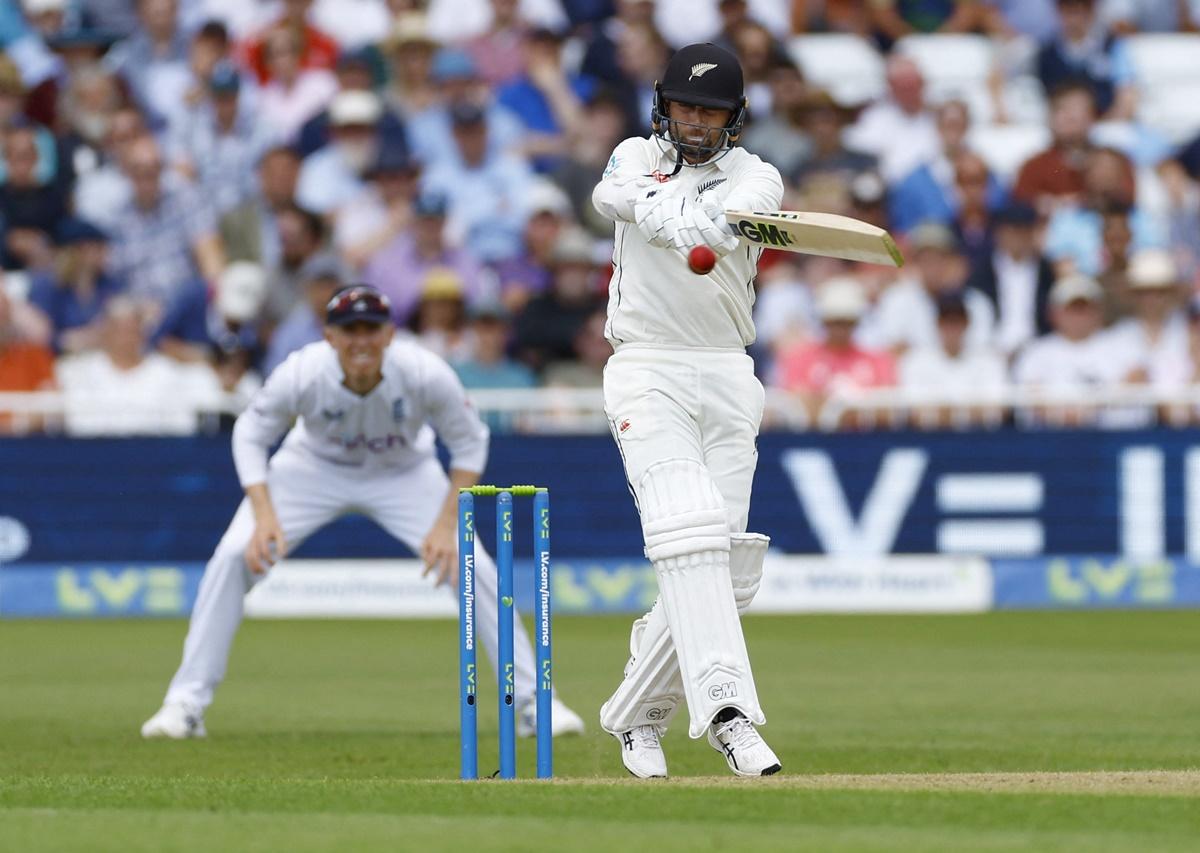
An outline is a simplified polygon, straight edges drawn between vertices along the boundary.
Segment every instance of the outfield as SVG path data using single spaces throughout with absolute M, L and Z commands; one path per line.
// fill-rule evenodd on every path
M 784 774 L 765 780 L 734 780 L 707 744 L 687 741 L 680 724 L 665 742 L 673 780 L 640 783 L 623 776 L 615 741 L 597 731 L 594 714 L 627 658 L 625 617 L 556 619 L 556 676 L 563 696 L 593 727 L 586 737 L 558 741 L 554 783 L 457 783 L 456 626 L 450 622 L 249 622 L 241 629 L 228 680 L 208 718 L 209 740 L 184 743 L 142 742 L 137 728 L 156 708 L 178 655 L 185 625 L 177 622 L 0 622 L 0 850 L 430 849 L 610 849 L 620 842 L 647 849 L 1195 850 L 1200 829 L 1200 612 L 1112 612 L 923 617 L 752 617 L 746 625 L 769 725 L 763 731 L 784 762 Z M 495 766 L 494 690 L 481 688 L 481 771 Z M 519 768 L 531 771 L 533 745 L 523 742 Z

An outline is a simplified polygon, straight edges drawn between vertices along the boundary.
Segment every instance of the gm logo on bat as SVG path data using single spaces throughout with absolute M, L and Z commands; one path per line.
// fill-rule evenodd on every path
M 775 225 L 768 223 L 759 224 L 744 219 L 737 222 L 735 226 L 738 233 L 754 243 L 783 247 L 793 246 L 795 242 L 791 235 L 781 230 Z

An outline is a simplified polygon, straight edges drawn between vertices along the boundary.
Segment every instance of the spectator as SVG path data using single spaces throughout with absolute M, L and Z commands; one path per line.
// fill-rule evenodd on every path
M 563 39 L 554 32 L 539 29 L 531 32 L 526 40 L 525 57 L 525 71 L 498 90 L 496 100 L 499 105 L 509 110 L 520 120 L 525 141 L 522 149 L 539 172 L 551 171 L 568 151 L 571 144 L 580 137 L 583 129 L 583 105 L 594 92 L 595 82 L 589 78 L 565 72 L 562 66 Z
M 408 12 L 398 16 L 384 48 L 390 72 L 390 80 L 384 96 L 389 106 L 401 114 L 410 117 L 433 107 L 439 98 L 433 74 L 433 58 L 438 45 L 428 34 L 425 15 L 420 12 Z
M 956 209 L 952 224 L 973 269 L 992 257 L 994 236 L 993 211 L 1005 202 L 1004 190 L 992 177 L 983 159 L 973 152 L 964 150 L 955 157 L 953 163 Z
M 773 109 L 773 91 L 769 79 L 774 67 L 792 64 L 788 56 L 766 27 L 746 17 L 724 31 L 729 34 L 729 47 L 738 57 L 743 67 L 747 100 L 765 115 Z
M 77 219 L 66 219 L 59 223 L 56 232 L 57 254 L 54 268 L 35 276 L 31 283 L 29 300 L 49 317 L 54 331 L 53 344 L 55 351 L 61 354 L 70 354 L 99 347 L 102 312 L 107 301 L 124 290 L 124 283 L 106 271 L 108 252 L 107 235 L 93 224 Z
M 1189 378 L 1187 321 L 1180 307 L 1184 294 L 1173 259 L 1165 250 L 1147 249 L 1135 253 L 1130 260 L 1128 278 L 1133 315 L 1119 322 L 1104 333 L 1103 338 L 1106 359 L 1119 367 L 1121 380 L 1127 383 L 1145 385 L 1164 390 L 1177 390 L 1188 383 Z
M 68 198 L 74 189 L 79 176 L 88 174 L 102 164 L 108 134 L 114 118 L 122 104 L 123 96 L 115 76 L 98 63 L 80 67 L 73 72 L 62 93 L 56 114 L 58 131 L 56 156 L 57 164 L 56 182 L 64 198 Z
M 268 269 L 275 269 L 281 262 L 280 230 L 278 220 L 281 213 L 295 205 L 295 192 L 300 166 L 299 157 L 293 149 L 286 147 L 272 147 L 264 153 L 258 163 L 255 191 L 239 205 L 222 216 L 219 222 L 219 233 L 230 260 L 242 260 L 254 262 Z
M 936 222 L 948 225 L 954 223 L 972 190 L 984 190 L 984 206 L 974 205 L 977 210 L 997 206 L 1003 198 L 1003 188 L 989 173 L 985 164 L 975 154 L 964 174 L 960 174 L 960 157 L 969 154 L 965 145 L 966 134 L 970 126 L 970 116 L 966 103 L 952 99 L 935 109 L 936 124 L 940 145 L 938 153 L 931 159 L 920 165 L 892 188 L 889 202 L 890 220 L 894 229 L 903 234 L 922 222 Z M 982 176 L 982 186 L 959 182 L 962 177 L 970 179 Z
M 847 130 L 844 141 L 850 148 L 874 155 L 879 158 L 879 170 L 889 186 L 896 184 L 923 162 L 933 159 L 937 155 L 940 145 L 935 120 L 925 100 L 923 75 L 914 60 L 903 56 L 892 56 L 887 65 L 888 95 L 865 109 L 854 125 Z
M 936 305 L 938 298 L 949 293 L 961 292 L 968 314 L 967 346 L 973 348 L 988 345 L 993 333 L 994 315 L 990 301 L 979 291 L 965 287 L 969 272 L 967 260 L 957 239 L 947 227 L 935 224 L 917 226 L 909 236 L 908 246 L 914 274 L 890 286 L 879 299 L 875 344 L 890 349 L 899 354 L 910 348 L 936 346 L 938 341 Z
M 372 257 L 412 224 L 414 203 L 419 191 L 420 166 L 401 150 L 384 147 L 365 176 L 366 186 L 362 192 L 338 210 L 335 221 L 334 244 L 349 266 L 356 271 L 361 270 Z
M 1029 343 L 1021 352 L 1014 367 L 1014 380 L 1019 385 L 1043 390 L 1060 396 L 1069 394 L 1082 398 L 1089 390 L 1110 387 L 1120 381 L 1119 368 L 1108 355 L 1102 332 L 1101 289 L 1094 280 L 1081 275 L 1070 275 L 1056 281 L 1049 294 L 1050 316 L 1053 331 Z M 1024 413 L 1025 418 L 1069 425 L 1091 422 L 1093 416 L 1085 406 L 1051 407 Z
M 116 109 L 107 125 L 103 147 L 99 153 L 99 161 L 86 171 L 81 170 L 74 189 L 74 209 L 76 215 L 110 231 L 115 227 L 118 216 L 132 197 L 132 186 L 127 176 L 126 156 L 132 142 L 148 133 L 142 114 L 135 108 L 127 106 Z M 171 172 L 165 179 L 169 180 L 177 173 Z
M 235 345 L 214 348 L 211 364 L 218 386 L 215 408 L 219 415 L 220 428 L 225 432 L 231 431 L 236 417 L 249 406 L 251 401 L 262 385 L 262 378 L 253 368 L 253 353 Z
M 1102 221 L 1102 244 L 1103 270 L 1097 279 L 1105 293 L 1104 308 L 1105 326 L 1110 325 L 1127 316 L 1131 311 L 1128 281 L 1128 267 L 1133 245 L 1133 231 L 1130 220 L 1132 211 L 1127 205 L 1109 204 L 1099 211 Z
M 530 44 L 528 26 L 522 21 L 518 12 L 519 0 L 491 0 L 491 22 L 486 31 L 468 39 L 463 46 L 480 71 L 481 79 L 494 89 L 516 81 L 526 70 L 526 65 L 522 60 L 528 60 Z
M 306 266 L 311 262 L 326 265 L 322 252 L 325 241 L 325 225 L 318 215 L 293 204 L 279 210 L 276 220 L 278 230 L 279 264 L 268 268 L 268 294 L 264 314 L 264 320 L 268 331 L 290 314 L 305 295 L 303 286 Z
M 655 84 L 670 55 L 670 51 L 662 37 L 652 24 L 639 24 L 623 27 L 619 32 L 617 46 L 617 59 L 620 75 L 613 85 L 625 111 L 625 136 L 644 136 L 646 132 L 646 119 L 651 113 Z
M 827 180 L 840 184 L 847 184 L 857 174 L 875 169 L 877 160 L 874 155 L 846 147 L 843 138 L 847 123 L 847 114 L 828 93 L 817 89 L 806 96 L 803 112 L 803 127 L 812 143 L 812 152 L 792 178 L 804 194 L 806 185 L 815 180 Z
M 966 304 L 961 293 L 948 293 L 937 299 L 937 345 L 914 348 L 904 354 L 899 363 L 899 383 L 902 388 L 916 392 L 920 401 L 920 392 L 933 392 L 944 401 L 958 396 L 970 402 L 966 408 L 954 411 L 948 406 L 929 406 L 918 403 L 913 415 L 919 424 L 925 426 L 961 426 L 982 421 L 997 422 L 1000 413 L 994 407 L 1000 403 L 1007 382 L 1005 361 L 1001 354 L 991 347 L 967 347 L 965 338 L 969 322 Z
M 877 38 L 886 47 L 907 35 L 937 33 L 961 33 L 979 31 L 985 22 L 984 5 L 978 2 L 957 2 L 953 0 L 874 0 L 869 5 L 871 22 Z
M 345 281 L 343 269 L 335 257 L 329 254 L 315 256 L 298 274 L 301 297 L 271 336 L 263 364 L 263 377 L 267 376 L 293 352 L 308 344 L 323 339 L 326 306 Z
M 254 188 L 254 172 L 259 159 L 271 143 L 269 132 L 252 112 L 241 108 L 241 80 L 233 65 L 221 64 L 215 68 L 209 81 L 210 100 L 187 112 L 175 125 L 169 147 L 174 167 L 198 184 L 198 188 L 213 205 L 219 216 L 238 206 Z
M 38 152 L 36 177 L 39 182 L 50 182 L 55 180 L 57 175 L 57 155 L 55 138 L 46 128 L 32 122 L 24 115 L 27 94 L 19 69 L 8 57 L 0 52 L 0 134 L 5 134 L 10 130 L 18 128 L 32 128 L 35 134 Z M 0 163 L 0 179 L 4 178 L 3 167 Z
M 245 355 L 247 367 L 258 362 L 261 355 L 262 333 L 260 322 L 266 300 L 268 283 L 265 271 L 259 265 L 245 261 L 236 261 L 225 268 L 217 284 L 216 294 L 207 314 L 207 334 L 210 352 L 222 358 L 230 355 L 230 361 L 219 361 L 224 367 L 232 369 Z
M 742 146 L 776 166 L 783 175 L 793 175 L 811 155 L 812 144 L 803 128 L 807 91 L 803 77 L 798 67 L 790 61 L 775 62 L 767 77 L 770 87 L 770 114 L 763 112 L 761 117 L 754 117 L 740 138 Z M 762 110 L 756 103 L 755 110 Z
M 447 199 L 439 193 L 428 191 L 418 196 L 414 206 L 414 218 L 411 227 L 401 232 L 369 261 L 363 273 L 364 280 L 384 292 L 391 300 L 396 323 L 401 326 L 407 323 L 420 298 L 422 285 L 428 272 L 436 267 L 453 269 L 464 284 L 464 290 L 469 303 L 483 295 L 483 271 L 470 252 L 447 245 L 446 234 Z
M 288 35 L 287 43 L 294 45 L 296 65 L 299 70 L 327 73 L 335 67 L 339 49 L 333 38 L 310 24 L 308 19 L 312 0 L 284 0 L 282 14 L 263 31 L 248 40 L 242 49 L 245 61 L 264 85 L 277 81 L 280 68 L 271 61 L 275 36 L 282 31 Z
M 1043 217 L 1049 216 L 1059 204 L 1077 199 L 1084 191 L 1089 155 L 1093 150 L 1089 137 L 1095 118 L 1094 97 L 1090 88 L 1082 83 L 1067 82 L 1051 94 L 1050 128 L 1053 139 L 1051 147 L 1031 158 L 1020 168 L 1012 194 L 1020 200 L 1033 205 Z M 1127 167 L 1128 185 L 1133 186 L 1133 170 Z
M 42 344 L 29 340 L 24 334 L 14 315 L 13 303 L 4 287 L 0 285 L 0 392 L 35 391 L 51 388 L 54 384 L 54 371 L 53 356 L 50 350 Z
M 549 291 L 532 299 L 517 320 L 515 346 L 519 358 L 534 369 L 539 371 L 551 362 L 571 358 L 575 352 L 575 340 L 581 328 L 592 314 L 603 307 L 603 301 L 598 290 L 592 240 L 581 229 L 575 228 L 561 234 L 552 257 L 552 285 Z
M 543 386 L 548 387 L 586 389 L 603 387 L 604 368 L 614 349 L 605 337 L 606 315 L 603 310 L 597 310 L 586 319 L 576 333 L 573 343 L 573 354 L 570 359 L 553 362 L 547 366 L 543 374 Z
M 468 54 L 456 49 L 444 49 L 435 56 L 430 73 L 436 85 L 432 99 L 423 108 L 409 110 L 406 115 L 413 155 L 429 169 L 445 160 L 457 161 L 453 111 L 472 105 L 482 111 L 490 153 L 503 154 L 518 150 L 524 143 L 522 123 L 510 110 L 493 102 L 490 91 L 479 78 L 478 71 Z
M 385 141 L 380 130 L 380 122 L 383 112 L 381 99 L 371 91 L 343 91 L 334 98 L 329 110 L 332 139 L 331 144 L 308 156 L 301 167 L 296 193 L 298 203 L 310 210 L 325 215 L 330 215 L 365 189 L 363 178 L 368 169 L 374 164 Z
M 1046 92 L 1050 93 L 1069 81 L 1080 81 L 1092 91 L 1097 111 L 1107 120 L 1128 121 L 1134 117 L 1136 101 L 1132 64 L 1123 44 L 1095 18 L 1095 0 L 1057 0 L 1060 28 L 1058 36 L 1043 44 L 1037 56 L 1037 74 Z
M 986 296 L 991 302 L 996 318 L 996 346 L 1007 355 L 1013 354 L 1037 335 L 1049 333 L 1048 297 L 1054 281 L 1054 270 L 1039 249 L 1036 229 L 1037 215 L 1031 206 L 1014 201 L 998 210 L 994 217 L 994 247 L 989 256 L 981 259 L 971 270 L 970 287 Z
M 526 223 L 521 254 L 497 263 L 495 268 L 499 281 L 501 301 L 512 311 L 519 312 L 532 296 L 548 291 L 552 277 L 550 269 L 556 244 L 564 229 L 570 225 L 572 212 L 569 199 L 558 187 L 542 179 L 530 187 L 528 204 L 529 218 Z
M 536 386 L 536 378 L 530 368 L 508 357 L 508 348 L 512 338 L 512 314 L 499 301 L 484 301 L 467 310 L 469 346 L 467 356 L 452 363 L 464 386 L 469 389 L 528 388 Z
M 79 436 L 151 434 L 188 435 L 198 430 L 200 412 L 212 410 L 217 403 L 218 389 L 215 377 L 207 364 L 183 364 L 158 353 L 147 351 L 146 322 L 149 318 L 138 303 L 126 297 L 114 297 L 105 306 L 100 349 L 72 356 L 61 361 L 58 368 L 64 398 L 68 433 Z
M 343 54 L 338 61 L 336 71 L 339 93 L 350 92 L 365 92 L 374 94 L 375 87 L 374 58 L 372 53 L 364 49 Z M 332 125 L 330 108 L 326 108 L 304 124 L 300 132 L 297 147 L 301 154 L 306 157 L 327 145 L 332 139 Z M 381 146 L 407 151 L 407 137 L 404 123 L 399 114 L 382 100 L 377 130 Z
M 301 65 L 301 48 L 296 35 L 288 28 L 275 28 L 270 31 L 264 46 L 267 65 L 270 71 L 269 80 L 263 87 L 260 102 L 260 118 L 278 138 L 289 143 L 295 140 L 304 124 L 322 111 L 338 92 L 337 80 L 333 73 L 322 68 L 306 69 Z
M 450 362 L 466 358 L 470 351 L 470 344 L 466 336 L 464 282 L 454 270 L 440 267 L 429 270 L 423 282 L 421 296 L 412 319 L 411 327 L 421 345 Z
M 596 23 L 590 31 L 580 69 L 582 73 L 613 86 L 623 83 L 627 79 L 620 64 L 618 44 L 628 28 L 653 27 L 655 4 L 654 0 L 615 0 L 615 14 Z M 663 42 L 660 35 L 658 42 Z
M 453 108 L 454 148 L 446 157 L 429 169 L 425 184 L 432 191 L 442 193 L 448 200 L 449 227 L 453 240 L 471 246 L 474 253 L 484 262 L 497 261 L 515 256 L 520 250 L 521 235 L 526 215 L 526 190 L 532 180 L 532 174 L 524 161 L 514 156 L 495 153 L 488 145 L 488 127 L 484 111 L 471 103 L 460 103 Z
M 619 103 L 611 91 L 602 90 L 584 107 L 583 130 L 553 173 L 554 182 L 565 191 L 570 199 L 575 219 L 589 229 L 596 237 L 611 239 L 613 234 L 612 222 L 603 218 L 596 210 L 591 201 L 592 191 L 601 178 L 612 151 L 621 140 L 624 127 L 624 117 Z
M 3 266 L 7 269 L 44 269 L 50 265 L 52 236 L 60 220 L 65 216 L 66 206 L 57 185 L 41 181 L 37 178 L 39 154 L 34 126 L 22 122 L 9 129 L 3 140 L 5 176 L 0 186 L 0 215 L 4 227 Z
M 125 81 L 139 106 L 157 122 L 165 122 L 183 102 L 191 81 L 188 40 L 177 26 L 178 8 L 176 0 L 137 0 L 139 27 L 134 33 L 114 46 L 105 57 L 106 64 Z
M 231 55 L 229 34 L 225 25 L 218 20 L 208 20 L 191 37 L 189 52 L 190 81 L 182 102 L 176 108 L 171 117 L 172 128 L 181 119 L 186 119 L 189 112 L 209 102 L 212 96 L 213 74 L 220 68 L 224 67 L 236 70 L 236 65 Z M 239 83 L 245 85 L 247 95 L 246 102 L 252 104 L 257 87 L 250 81 L 239 79 Z
M 1087 275 L 1096 276 L 1103 273 L 1107 260 L 1104 248 L 1104 216 L 1106 211 L 1125 211 L 1134 246 L 1156 245 L 1165 240 L 1166 234 L 1155 219 L 1132 207 L 1135 197 L 1132 169 L 1127 159 L 1113 148 L 1095 148 L 1088 153 L 1083 192 L 1075 199 L 1062 201 L 1050 216 L 1044 237 L 1045 252 L 1053 261 L 1062 262 Z
M 796 343 L 780 353 L 776 369 L 776 385 L 785 390 L 797 394 L 814 419 L 825 400 L 839 391 L 892 386 L 895 382 L 895 362 L 890 353 L 863 348 L 855 342 L 856 327 L 869 308 L 865 292 L 860 283 L 849 277 L 837 277 L 824 282 L 816 298 L 816 311 L 823 329 L 823 339 Z
M 121 210 L 112 229 L 113 269 L 116 275 L 127 282 L 132 294 L 166 306 L 179 297 L 184 287 L 199 277 L 206 281 L 216 281 L 224 264 L 223 249 L 216 228 L 216 219 L 208 202 L 187 187 L 170 185 L 163 177 L 163 165 L 158 146 L 151 137 L 144 136 L 129 144 L 125 165 L 133 190 L 131 199 Z

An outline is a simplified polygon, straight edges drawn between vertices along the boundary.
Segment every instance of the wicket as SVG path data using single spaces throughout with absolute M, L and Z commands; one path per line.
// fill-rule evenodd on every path
M 475 496 L 496 496 L 497 554 L 499 770 L 500 779 L 516 779 L 515 716 L 515 670 L 513 644 L 514 612 L 513 565 L 513 495 L 533 497 L 533 548 L 535 575 L 535 629 L 537 730 L 536 735 L 536 770 L 538 779 L 552 777 L 552 709 L 549 493 L 546 488 L 531 486 L 496 487 L 483 485 L 459 490 L 458 534 L 459 538 L 460 692 L 461 779 L 478 779 L 478 757 L 475 628 Z

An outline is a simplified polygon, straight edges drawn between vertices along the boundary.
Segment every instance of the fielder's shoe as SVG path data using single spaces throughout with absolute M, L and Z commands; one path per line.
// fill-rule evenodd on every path
M 638 778 L 664 778 L 668 775 L 664 752 L 661 746 L 661 731 L 657 726 L 643 725 L 614 736 L 622 743 L 622 761 L 629 773 Z
M 182 703 L 165 703 L 159 711 L 143 724 L 141 732 L 143 738 L 167 738 L 179 740 L 190 738 L 205 738 L 206 734 L 202 709 Z
M 713 748 L 724 755 L 731 770 L 737 775 L 751 777 L 772 775 L 782 769 L 779 759 L 758 733 L 752 723 L 741 713 L 728 708 L 721 711 L 708 728 L 707 740 Z
M 553 737 L 584 733 L 585 727 L 582 718 L 554 696 L 551 707 L 551 728 Z M 537 714 L 536 699 L 525 703 L 518 711 L 516 717 L 516 732 L 518 737 L 531 738 L 536 736 Z

